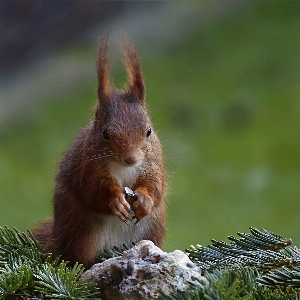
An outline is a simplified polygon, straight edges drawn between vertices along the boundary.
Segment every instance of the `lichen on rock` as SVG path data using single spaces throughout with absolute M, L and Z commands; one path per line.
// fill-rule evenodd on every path
M 179 250 L 176 250 L 170 253 L 164 252 L 150 241 L 144 240 L 139 242 L 132 248 L 124 252 L 122 256 L 111 258 L 101 263 L 95 265 L 90 269 L 83 273 L 82 277 L 87 281 L 91 281 L 96 282 L 101 291 L 103 299 L 154 299 L 159 297 L 159 290 L 169 294 L 178 290 L 187 290 L 191 288 L 191 284 L 198 286 L 202 286 L 209 283 L 201 274 L 201 270 L 190 260 L 186 254 Z

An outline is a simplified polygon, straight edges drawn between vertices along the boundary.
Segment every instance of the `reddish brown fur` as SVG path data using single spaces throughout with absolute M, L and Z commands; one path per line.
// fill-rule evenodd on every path
M 127 38 L 122 49 L 128 76 L 128 87 L 126 91 L 119 91 L 113 88 L 109 80 L 109 63 L 107 55 L 108 35 L 104 35 L 101 42 L 98 61 L 98 95 L 99 101 L 96 107 L 95 117 L 81 132 L 61 160 L 56 177 L 56 185 L 53 199 L 54 211 L 54 219 L 43 223 L 32 232 L 39 242 L 46 253 L 51 252 L 55 256 L 62 255 L 62 258 L 73 263 L 77 262 L 90 266 L 97 253 L 103 251 L 106 246 L 119 246 L 126 242 L 131 241 L 138 242 L 133 239 L 151 239 L 156 245 L 161 246 L 166 229 L 164 193 L 165 194 L 166 179 L 160 142 L 152 127 L 147 111 L 145 99 L 145 89 L 141 69 L 136 51 Z M 124 189 L 125 185 L 137 193 L 137 200 L 132 202 L 131 206 L 139 223 L 127 225 L 122 223 L 129 215 L 128 208 L 130 207 L 124 196 Z M 152 128 L 152 133 L 147 137 L 148 128 Z
M 107 56 L 108 50 L 108 38 L 109 38 L 108 34 L 104 34 L 102 37 L 100 45 L 97 64 L 98 86 L 98 98 L 100 99 L 106 97 L 111 97 L 112 89 L 112 87 L 109 80 L 109 61 Z
M 124 45 L 120 45 L 120 48 L 123 54 L 125 64 L 128 77 L 128 84 L 129 90 L 130 90 L 134 93 L 137 98 L 145 100 L 145 88 L 143 80 L 142 72 L 137 53 L 134 48 L 128 37 L 126 36 L 125 40 L 123 44 Z

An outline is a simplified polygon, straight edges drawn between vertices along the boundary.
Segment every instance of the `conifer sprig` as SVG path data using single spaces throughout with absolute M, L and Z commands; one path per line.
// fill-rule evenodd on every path
M 200 245 L 192 246 L 186 250 L 191 260 L 201 268 L 204 276 L 209 280 L 210 284 L 202 289 L 192 292 L 183 291 L 175 293 L 171 295 L 161 295 L 161 299 L 183 299 L 187 300 L 200 299 L 264 299 L 300 300 L 300 250 L 296 247 L 291 246 L 293 240 L 285 238 L 278 234 L 262 229 L 261 231 L 255 228 L 250 228 L 250 233 L 238 233 L 240 238 L 229 236 L 230 243 L 213 240 L 211 244 L 206 247 Z
M 291 239 L 286 239 L 279 235 L 266 230 L 259 230 L 251 227 L 250 233 L 238 233 L 239 238 L 229 237 L 230 243 L 213 240 L 210 246 L 204 247 L 198 245 L 187 250 L 188 255 L 202 270 L 202 274 L 209 280 L 209 285 L 191 286 L 193 290 L 185 291 L 179 291 L 170 295 L 160 292 L 160 299 L 177 300 L 212 299 L 233 300 L 237 299 L 248 300 L 252 299 L 263 300 L 300 300 L 300 250 L 296 247 L 291 246 Z M 10 300 L 25 299 L 70 299 L 74 300 L 85 299 L 98 299 L 99 292 L 92 283 L 85 283 L 79 278 L 85 268 L 76 263 L 73 268 L 68 267 L 67 263 L 43 254 L 37 242 L 31 235 L 27 235 L 14 228 L 0 227 L 0 299 Z M 123 245 L 123 247 L 105 251 L 104 255 L 97 257 L 101 261 L 120 255 L 130 247 Z
M 131 247 L 127 246 L 129 245 L 123 244 L 120 248 L 115 246 L 113 249 L 105 249 L 102 254 L 97 255 L 96 259 L 95 259 L 94 263 L 100 263 L 110 258 L 121 256 L 124 251 L 128 250 L 136 244 L 133 241 Z
M 48 299 L 52 298 L 61 299 L 80 299 L 95 298 L 98 292 L 93 283 L 85 283 L 79 278 L 84 269 L 81 265 L 77 264 L 72 268 L 68 267 L 65 261 L 60 262 L 58 258 L 54 259 L 49 255 L 44 255 L 41 250 L 37 242 L 31 235 L 27 235 L 14 228 L 0 227 L 0 299 L 24 299 L 23 296 L 34 297 L 41 299 Z
M 39 280 L 38 280 L 34 289 L 47 297 L 58 299 L 72 299 L 77 300 L 90 298 L 97 295 L 99 293 L 96 291 L 92 292 L 91 290 L 94 286 L 83 284 L 83 279 L 80 279 L 80 275 L 82 274 L 83 270 L 82 266 L 76 263 L 73 268 L 68 268 L 66 263 L 63 261 L 58 265 L 56 266 L 50 263 L 43 264 L 36 276 Z
M 203 270 L 212 271 L 213 269 L 217 269 L 223 266 L 233 266 L 237 264 L 249 267 L 255 267 L 262 272 L 279 267 L 297 264 L 300 262 L 300 255 L 298 247 L 288 247 L 292 244 L 292 239 L 287 239 L 277 234 L 264 229 L 260 231 L 258 229 L 251 227 L 250 229 L 250 233 L 237 233 L 241 238 L 239 239 L 229 235 L 228 239 L 233 242 L 228 243 L 211 239 L 212 243 L 206 247 L 199 245 L 186 250 L 191 260 L 200 266 Z

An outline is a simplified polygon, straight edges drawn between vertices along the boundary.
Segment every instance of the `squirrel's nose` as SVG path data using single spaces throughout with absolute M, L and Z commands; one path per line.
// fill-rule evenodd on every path
M 131 155 L 132 156 L 125 157 L 123 161 L 124 161 L 125 164 L 130 165 L 135 165 L 138 161 L 138 160 L 135 156 Z

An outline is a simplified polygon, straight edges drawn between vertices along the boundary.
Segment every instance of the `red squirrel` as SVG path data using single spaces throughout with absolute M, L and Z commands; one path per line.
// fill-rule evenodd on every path
M 95 109 L 94 119 L 84 127 L 71 146 L 65 153 L 60 163 L 56 176 L 56 184 L 53 198 L 54 214 L 53 220 L 46 221 L 33 230 L 33 234 L 45 252 L 58 256 L 72 264 L 78 262 L 87 267 L 91 266 L 97 254 L 104 250 L 145 239 L 149 239 L 160 247 L 166 230 L 165 207 L 166 174 L 164 169 L 162 148 L 159 139 L 154 130 L 147 111 L 145 87 L 138 55 L 133 45 L 127 38 L 123 38 L 121 48 L 128 77 L 127 87 L 123 90 L 116 89 L 109 80 L 108 37 L 106 33 L 101 39 L 97 65 L 98 83 L 98 102 Z M 125 187 L 131 189 L 134 193 L 134 197 L 125 198 Z

